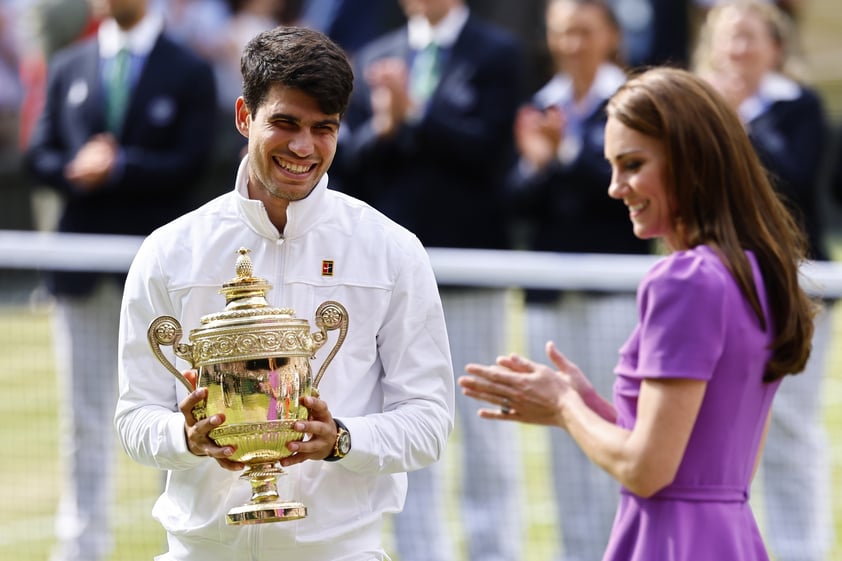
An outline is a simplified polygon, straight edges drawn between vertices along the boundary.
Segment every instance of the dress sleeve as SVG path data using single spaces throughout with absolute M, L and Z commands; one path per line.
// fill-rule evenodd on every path
M 726 292 L 731 284 L 730 275 L 716 257 L 691 251 L 674 255 L 658 264 L 641 283 L 639 301 L 640 312 L 639 353 L 636 373 L 639 378 L 682 378 L 709 380 L 723 351 L 726 329 Z

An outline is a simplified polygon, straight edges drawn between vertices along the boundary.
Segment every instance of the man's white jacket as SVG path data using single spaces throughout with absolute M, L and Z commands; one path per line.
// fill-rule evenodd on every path
M 382 514 L 401 510 L 406 490 L 406 472 L 434 463 L 442 454 L 453 425 L 454 378 L 444 319 L 435 278 L 426 252 L 415 236 L 364 203 L 328 188 L 326 175 L 307 198 L 290 204 L 283 236 L 272 226 L 261 202 L 247 198 L 247 157 L 240 166 L 235 189 L 152 233 L 142 245 L 131 266 L 124 293 L 119 338 L 119 399 L 114 423 L 125 450 L 134 461 L 168 471 L 166 488 L 154 506 L 153 515 L 168 530 L 169 552 L 159 560 L 215 560 L 294 559 L 298 561 L 381 559 Z M 190 330 L 199 327 L 202 316 L 224 310 L 225 300 L 218 290 L 235 276 L 234 265 L 239 247 L 249 248 L 256 276 L 267 279 L 274 288 L 266 295 L 271 306 L 291 308 L 315 329 L 314 312 L 323 301 L 336 300 L 346 307 L 349 318 L 347 338 L 321 379 L 319 390 L 334 416 L 345 422 L 352 436 L 352 451 L 339 462 L 308 461 L 284 470 L 288 473 L 278 479 L 281 499 L 301 500 L 309 510 L 308 517 L 298 521 L 242 526 L 226 525 L 226 511 L 250 500 L 251 487 L 238 473 L 222 469 L 213 458 L 195 456 L 186 447 L 183 416 L 176 407 L 188 390 L 154 357 L 147 340 L 147 327 L 157 316 L 172 315 L 181 322 L 187 343 Z M 310 365 L 315 374 L 335 341 L 338 331 L 328 331 L 329 338 Z M 169 353 L 169 357 L 181 372 L 192 366 Z

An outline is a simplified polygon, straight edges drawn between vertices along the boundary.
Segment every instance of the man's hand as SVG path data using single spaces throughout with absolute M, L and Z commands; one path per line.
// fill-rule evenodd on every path
M 90 192 L 103 186 L 111 173 L 116 163 L 118 150 L 118 144 L 115 138 L 109 132 L 93 136 L 79 151 L 74 158 L 65 166 L 65 178 L 83 191 Z
M 336 425 L 326 403 L 322 400 L 311 396 L 301 397 L 300 403 L 309 410 L 309 419 L 305 421 L 296 421 L 293 426 L 295 430 L 309 435 L 308 440 L 288 442 L 287 447 L 294 454 L 281 460 L 281 465 L 285 467 L 301 463 L 307 460 L 322 460 L 332 454 L 337 438 L 337 430 Z
M 371 90 L 372 121 L 375 129 L 380 137 L 391 137 L 403 123 L 407 120 L 414 109 L 408 93 L 408 70 L 403 60 L 390 58 L 377 61 L 366 69 L 365 78 Z
M 207 388 L 200 388 L 193 391 L 178 405 L 185 419 L 185 436 L 188 448 L 192 453 L 198 456 L 209 456 L 215 458 L 221 467 L 233 471 L 238 471 L 245 468 L 245 464 L 227 459 L 236 451 L 233 446 L 219 447 L 209 436 L 209 432 L 216 427 L 224 423 L 226 417 L 221 413 L 202 420 L 196 420 L 193 414 L 193 408 L 207 398 Z M 197 374 L 195 369 L 184 373 L 185 377 L 195 385 Z

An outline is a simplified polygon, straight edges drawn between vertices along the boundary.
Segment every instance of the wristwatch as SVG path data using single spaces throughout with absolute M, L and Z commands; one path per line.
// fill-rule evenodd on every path
M 345 457 L 351 451 L 351 438 L 350 433 L 347 428 L 342 422 L 335 418 L 334 420 L 337 430 L 337 436 L 332 453 L 323 460 L 325 461 L 332 462 L 337 461 Z

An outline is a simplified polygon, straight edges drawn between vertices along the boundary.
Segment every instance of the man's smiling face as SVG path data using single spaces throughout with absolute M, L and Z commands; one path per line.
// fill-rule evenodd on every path
M 323 113 L 315 99 L 301 91 L 276 84 L 269 92 L 262 104 L 251 114 L 241 99 L 237 103 L 237 116 L 240 130 L 248 139 L 249 168 L 249 197 L 261 200 L 268 206 L 285 206 L 289 202 L 306 198 L 329 168 L 336 154 L 340 117 L 337 113 L 332 115 Z

